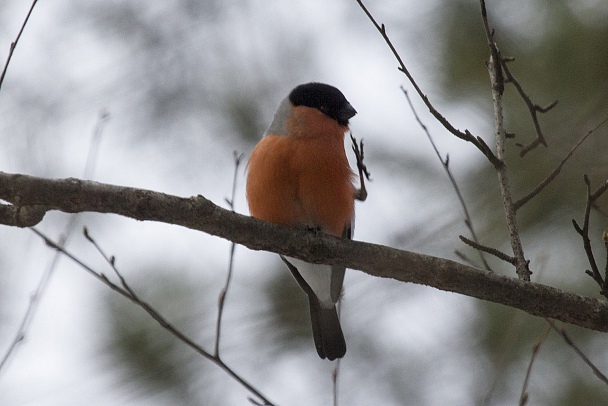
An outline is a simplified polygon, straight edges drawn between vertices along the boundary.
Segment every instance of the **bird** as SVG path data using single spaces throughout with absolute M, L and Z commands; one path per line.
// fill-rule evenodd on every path
M 353 184 L 355 175 L 350 167 L 344 147 L 344 137 L 349 128 L 349 121 L 357 112 L 339 89 L 328 84 L 314 82 L 297 85 L 280 103 L 269 127 L 251 153 L 247 165 L 246 197 L 250 213 L 255 218 L 287 226 L 302 227 L 322 232 L 351 240 L 354 220 L 354 202 L 357 190 Z M 345 355 L 346 343 L 335 306 L 341 295 L 345 273 L 345 266 L 312 264 L 302 260 L 285 256 L 281 256 L 294 278 L 308 297 L 314 343 L 319 357 L 332 361 Z

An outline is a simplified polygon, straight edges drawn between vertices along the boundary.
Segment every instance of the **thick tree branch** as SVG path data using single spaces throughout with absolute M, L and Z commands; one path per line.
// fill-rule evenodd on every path
M 0 172 L 0 199 L 22 206 L 40 206 L 50 210 L 58 210 L 69 213 L 84 212 L 113 213 L 139 220 L 150 220 L 183 226 L 227 239 L 255 250 L 265 250 L 306 260 L 314 263 L 341 264 L 374 276 L 425 285 L 517 308 L 533 315 L 555 319 L 598 331 L 608 331 L 608 303 L 596 299 L 565 292 L 545 285 L 527 282 L 484 271 L 448 260 L 396 249 L 376 244 L 345 240 L 300 229 L 280 226 L 235 213 L 217 206 L 202 196 L 184 198 L 146 190 L 116 186 L 75 179 L 48 179 Z M 23 226 L 11 216 L 0 216 L 0 223 L 15 226 Z

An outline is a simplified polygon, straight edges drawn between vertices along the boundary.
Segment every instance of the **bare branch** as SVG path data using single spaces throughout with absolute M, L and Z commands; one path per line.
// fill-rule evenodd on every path
M 538 118 L 538 113 L 546 113 L 556 106 L 558 102 L 557 100 L 545 107 L 535 104 L 524 90 L 520 83 L 514 76 L 508 66 L 508 62 L 515 60 L 512 58 L 506 58 L 502 56 L 494 41 L 494 32 L 489 26 L 485 0 L 480 0 L 481 12 L 483 23 L 488 45 L 490 48 L 493 61 L 496 66 L 495 68 L 497 73 L 500 77 L 497 90 L 502 94 L 505 83 L 512 83 L 520 96 L 528 108 L 535 128 L 536 136 L 534 140 L 528 145 L 522 148 L 519 155 L 522 157 L 527 153 L 541 144 L 547 146 Z
M 178 225 L 221 237 L 255 250 L 264 250 L 305 260 L 312 263 L 339 265 L 362 271 L 374 276 L 421 284 L 517 308 L 533 315 L 552 318 L 598 331 L 608 331 L 608 304 L 595 299 L 565 292 L 542 284 L 524 282 L 504 276 L 484 271 L 448 260 L 396 249 L 381 245 L 347 240 L 304 229 L 286 227 L 245 216 L 221 208 L 202 196 L 183 198 L 147 190 L 116 186 L 71 178 L 56 180 L 0 172 L 0 199 L 25 206 L 36 205 L 69 213 L 88 211 L 103 213 L 113 213 L 139 220 L 156 221 Z M 0 224 L 14 225 L 10 218 L 0 218 Z
M 591 186 L 590 181 L 587 175 L 583 176 L 587 187 L 587 198 L 583 227 L 581 228 L 577 222 L 573 218 L 572 222 L 574 227 L 577 232 L 583 239 L 583 245 L 591 267 L 591 271 L 587 270 L 586 273 L 592 277 L 600 287 L 600 294 L 608 298 L 608 263 L 606 270 L 606 278 L 603 278 L 600 273 L 597 263 L 594 256 L 589 235 L 589 224 L 591 208 L 596 200 L 604 193 L 608 190 L 608 180 L 601 185 L 595 192 L 591 193 Z
M 468 130 L 462 131 L 457 129 L 435 108 L 426 95 L 419 86 L 407 68 L 398 52 L 387 34 L 385 25 L 378 23 L 363 3 L 362 0 L 356 0 L 358 4 L 381 35 L 396 59 L 399 65 L 398 70 L 404 73 L 414 88 L 433 116 L 451 133 L 457 137 L 465 141 L 470 142 L 478 148 L 490 161 L 494 165 L 500 164 L 494 154 L 482 138 L 473 136 Z
M 212 355 L 175 327 L 148 303 L 144 301 L 136 294 L 116 267 L 114 257 L 106 255 L 97 242 L 93 239 L 85 228 L 83 232 L 85 236 L 94 246 L 110 266 L 119 279 L 121 285 L 120 286 L 110 281 L 108 277 L 102 273 L 95 271 L 60 245 L 54 242 L 45 235 L 33 227 L 33 231 L 50 247 L 56 250 L 70 259 L 81 267 L 81 268 L 113 290 L 128 299 L 141 308 L 147 313 L 161 326 L 200 355 L 212 362 L 223 370 L 245 388 L 264 402 L 263 405 L 273 405 L 264 395 L 224 363 L 219 356 Z
M 500 164 L 495 166 L 498 175 L 501 194 L 503 199 L 503 203 L 506 221 L 509 232 L 511 245 L 515 262 L 516 271 L 519 278 L 525 281 L 529 281 L 531 273 L 529 269 L 529 261 L 526 260 L 523 249 L 516 220 L 516 212 L 511 193 L 506 162 L 505 146 L 506 134 L 504 123 L 503 106 L 504 79 L 501 62 L 502 57 L 499 50 L 494 41 L 494 31 L 490 29 L 484 0 L 480 0 L 482 18 L 488 46 L 491 54 L 487 66 L 491 84 L 495 124 L 496 152 L 496 157 Z
M 482 18 L 491 55 L 488 67 L 491 79 L 495 113 L 496 137 L 496 154 L 493 153 L 482 138 L 473 136 L 468 130 L 464 132 L 458 130 L 436 110 L 408 70 L 388 35 L 384 24 L 379 24 L 366 7 L 361 0 L 356 1 L 379 32 L 397 60 L 399 65 L 399 70 L 405 74 L 425 104 L 436 119 L 449 131 L 456 136 L 475 145 L 490 161 L 497 170 L 503 198 L 506 219 L 509 230 L 511 244 L 516 261 L 515 265 L 518 277 L 529 282 L 531 273 L 529 269 L 529 263 L 525 258 L 516 221 L 516 215 L 513 205 L 504 157 L 506 132 L 504 128 L 502 105 L 502 96 L 504 89 L 504 77 L 501 62 L 502 58 L 493 38 L 494 34 L 488 23 L 485 1 L 480 0 Z
M 604 383 L 608 385 L 608 379 L 589 359 L 574 343 L 568 335 L 562 325 L 558 327 L 554 321 L 547 319 L 547 321 L 554 330 L 560 334 L 565 341 L 577 354 L 592 370 L 595 375 Z
M 2 72 L 0 75 L 0 88 L 1 88 L 10 62 L 15 49 L 19 41 L 27 23 L 29 19 L 38 0 L 33 0 L 29 10 L 17 36 L 10 46 L 8 56 L 6 61 Z
M 220 293 L 218 300 L 218 310 L 216 328 L 216 333 L 214 349 L 214 356 L 219 358 L 219 349 L 221 334 L 221 322 L 226 298 L 232 277 L 235 251 L 237 245 L 233 242 L 230 249 L 228 270 L 225 284 Z M 235 168 L 233 178 L 231 199 L 226 199 L 229 204 L 231 211 L 234 212 L 234 205 L 238 171 L 240 165 L 243 158 L 243 154 L 238 154 L 235 150 L 233 153 L 234 164 Z
M 603 120 L 597 125 L 586 133 L 575 145 L 552 172 L 531 192 L 514 203 L 514 208 L 516 211 L 536 196 L 557 177 L 565 163 L 569 160 L 574 153 L 588 138 L 588 137 L 608 121 L 608 117 Z
M 45 270 L 34 292 L 30 297 L 29 304 L 25 313 L 22 318 L 20 325 L 11 343 L 0 361 L 0 370 L 6 366 L 8 361 L 14 354 L 19 344 L 21 344 L 26 337 L 29 326 L 30 326 L 36 312 L 41 299 L 56 268 L 57 262 L 58 264 L 59 255 L 55 255 L 49 265 Z M 65 242 L 67 234 L 64 233 L 61 238 L 62 244 Z
M 538 118 L 538 113 L 545 113 L 551 110 L 557 105 L 558 101 L 556 100 L 547 106 L 546 107 L 542 107 L 537 104 L 533 103 L 531 99 L 525 91 L 518 80 L 514 77 L 507 64 L 513 59 L 503 58 L 501 60 L 502 67 L 505 75 L 506 82 L 513 84 L 522 99 L 526 105 L 528 109 L 532 119 L 536 134 L 535 138 L 531 143 L 526 146 L 523 146 L 520 152 L 520 157 L 524 157 L 527 153 L 541 144 L 547 146 Z
M 520 397 L 519 406 L 524 406 L 528 403 L 529 397 L 527 391 L 528 386 L 533 364 L 540 349 L 540 348 L 547 338 L 550 331 L 550 327 L 548 324 L 539 337 L 538 336 L 533 345 L 531 357 L 526 373 L 522 390 Z
M 460 237 L 461 241 L 477 250 L 485 252 L 494 256 L 515 266 L 516 260 L 514 257 L 508 255 L 494 248 L 488 247 L 480 244 L 465 237 L 461 235 Z

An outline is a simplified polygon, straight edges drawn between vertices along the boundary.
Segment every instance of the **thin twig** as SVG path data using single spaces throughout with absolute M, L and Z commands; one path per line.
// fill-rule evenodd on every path
M 516 260 L 514 257 L 508 255 L 494 248 L 488 247 L 480 244 L 465 237 L 461 235 L 459 237 L 461 241 L 477 250 L 485 252 L 494 256 L 515 266 Z
M 88 231 L 87 227 L 83 227 L 83 235 L 94 247 L 102 257 L 110 266 L 116 275 L 119 279 L 121 283 L 122 288 L 132 297 L 139 299 L 131 289 L 117 268 L 115 258 L 114 256 L 108 256 L 94 239 L 90 235 Z M 106 276 L 102 274 L 105 277 Z
M 536 136 L 534 140 L 526 146 L 522 146 L 522 150 L 520 152 L 520 157 L 525 156 L 530 151 L 542 144 L 546 147 L 547 143 L 543 134 L 538 117 L 538 113 L 546 113 L 552 109 L 557 105 L 558 101 L 556 100 L 545 107 L 542 107 L 532 101 L 519 82 L 514 76 L 507 65 L 513 59 L 503 58 L 502 57 L 501 62 L 506 81 L 513 84 L 522 99 L 526 105 L 529 111 L 535 128 Z
M 553 329 L 560 334 L 565 341 L 577 354 L 592 370 L 595 375 L 604 383 L 608 385 L 608 379 L 589 359 L 574 343 L 568 335 L 562 325 L 558 327 L 554 321 L 549 319 L 546 319 Z
M 520 399 L 520 406 L 523 406 L 527 403 L 528 399 L 527 389 L 531 372 L 532 365 L 541 345 L 545 340 L 551 328 L 557 332 L 561 336 L 568 346 L 572 348 L 583 361 L 586 364 L 590 367 L 595 375 L 606 384 L 608 384 L 608 379 L 593 363 L 574 343 L 561 325 L 557 326 L 555 322 L 549 318 L 545 318 L 547 323 L 547 327 L 541 335 L 535 341 L 533 348 L 532 356 L 528 367 Z
M 219 295 L 218 304 L 218 310 L 216 328 L 216 332 L 214 350 L 215 357 L 219 357 L 219 349 L 221 333 L 221 323 L 226 297 L 230 284 L 232 278 L 234 258 L 236 246 L 236 243 L 232 242 L 231 245 L 229 257 L 229 264 L 225 284 Z M 232 187 L 231 199 L 226 199 L 232 212 L 235 211 L 234 203 L 235 199 L 237 179 L 238 170 L 244 155 L 233 151 L 234 167 L 235 165 Z
M 574 153 L 588 138 L 588 137 L 608 121 L 608 117 L 603 120 L 597 125 L 593 128 L 588 131 L 575 145 L 552 172 L 531 192 L 527 195 L 521 198 L 514 203 L 514 208 L 516 211 L 536 196 L 557 177 L 565 163 L 569 160 Z
M 6 351 L 0 362 L 0 371 L 4 368 L 8 361 L 15 353 L 19 344 L 21 344 L 26 337 L 29 326 L 30 326 L 36 312 L 41 299 L 57 266 L 60 255 L 56 253 L 51 261 L 51 262 L 44 272 L 39 282 L 35 291 L 31 294 L 28 307 L 22 319 L 14 338 Z M 62 244 L 66 241 L 68 234 L 63 233 L 60 238 L 61 244 Z
M 432 147 L 451 183 L 456 194 L 465 216 L 465 224 L 469 230 L 475 243 L 479 244 L 479 241 L 473 226 L 473 222 L 459 187 L 449 167 L 449 156 L 446 155 L 445 161 L 442 157 L 427 127 L 419 117 L 415 109 L 406 89 L 402 86 L 401 88 L 405 96 L 411 110 L 417 122 L 425 133 Z M 492 271 L 483 254 L 482 250 L 477 249 L 484 268 L 489 271 Z
M 587 198 L 583 227 L 581 228 L 577 222 L 573 218 L 572 221 L 573 225 L 578 234 L 583 238 L 583 245 L 591 267 L 591 270 L 586 270 L 586 273 L 592 277 L 601 288 L 600 294 L 608 298 L 608 265 L 607 263 L 606 278 L 603 278 L 600 273 L 597 263 L 594 256 L 589 235 L 589 225 L 591 208 L 594 202 L 604 193 L 608 190 L 608 180 L 601 185 L 595 192 L 591 193 L 591 186 L 590 181 L 587 175 L 584 175 L 584 179 L 587 189 Z
M 2 72 L 0 75 L 0 87 L 1 89 L 8 67 L 15 49 L 19 41 L 27 23 L 29 19 L 38 0 L 33 0 L 33 1 L 21 27 L 17 36 L 10 46 L 8 56 L 6 61 Z
M 363 3 L 362 0 L 356 0 L 358 4 L 381 35 L 396 59 L 399 65 L 398 70 L 405 74 L 408 79 L 431 113 L 448 131 L 457 137 L 473 144 L 488 158 L 493 165 L 498 165 L 499 163 L 496 157 L 489 147 L 481 137 L 477 137 L 472 135 L 469 130 L 461 131 L 455 128 L 433 105 L 426 94 L 425 95 L 407 68 L 398 52 L 387 34 L 385 25 L 378 23 Z
M 251 393 L 261 400 L 263 405 L 274 405 L 263 394 L 230 368 L 219 356 L 215 356 L 205 350 L 164 318 L 159 312 L 146 302 L 140 299 L 139 297 L 128 284 L 115 265 L 115 260 L 113 256 L 106 255 L 85 228 L 84 232 L 85 237 L 92 242 L 102 257 L 106 260 L 120 280 L 121 286 L 114 283 L 105 275 L 94 270 L 72 254 L 46 236 L 35 228 L 31 228 L 48 246 L 56 250 L 70 259 L 78 265 L 85 271 L 103 283 L 111 289 L 128 299 L 140 307 L 154 319 L 158 324 L 200 355 L 212 362 L 219 367 Z
M 546 340 L 550 331 L 550 326 L 547 325 L 539 337 L 537 337 L 533 345 L 531 357 L 529 362 L 520 397 L 519 406 L 524 406 L 528 403 L 529 397 L 527 391 L 528 386 L 533 364 L 542 345 Z

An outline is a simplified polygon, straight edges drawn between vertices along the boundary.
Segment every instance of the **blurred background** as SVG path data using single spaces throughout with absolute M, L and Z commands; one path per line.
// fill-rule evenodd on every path
M 400 87 L 405 87 L 460 185 L 482 243 L 510 252 L 495 171 L 474 147 L 455 138 L 434 121 L 402 74 L 386 45 L 354 0 L 288 2 L 276 0 L 58 1 L 38 3 L 18 45 L 0 93 L 0 170 L 46 177 L 75 177 L 187 196 L 201 194 L 226 208 L 234 175 L 233 151 L 248 155 L 270 121 L 278 103 L 295 85 L 310 81 L 324 81 L 340 88 L 359 113 L 352 121 L 353 135 L 365 139 L 367 165 L 372 174 L 368 201 L 357 205 L 356 239 L 453 259 L 457 250 L 478 263 L 478 254 L 459 243 L 458 234 L 469 236 L 459 202 L 423 131 L 415 120 Z M 341 312 L 348 348 L 340 369 L 338 402 L 342 405 L 512 405 L 518 402 L 535 340 L 546 332 L 545 321 L 509 308 L 426 287 L 399 283 L 348 271 Z M 94 279 L 65 258 L 58 259 L 23 341 L 0 371 L 0 404 L 9 406 L 50 405 L 245 405 L 249 393 L 216 367 L 170 336 L 141 310 Z M 581 136 L 608 116 L 608 3 L 601 0 L 499 0 L 488 2 L 490 21 L 503 54 L 517 58 L 509 67 L 536 103 L 546 105 L 558 98 L 557 108 L 539 118 L 548 142 L 520 160 L 516 143 L 527 144 L 535 133 L 527 109 L 511 86 L 506 93 L 508 131 L 517 135 L 509 144 L 509 166 L 515 197 L 523 196 L 553 169 Z M 213 346 L 218 297 L 228 269 L 230 242 L 175 226 L 130 220 L 113 215 L 50 213 L 38 228 L 58 240 L 71 220 L 75 223 L 65 245 L 98 272 L 112 272 L 80 231 L 85 225 L 139 295 L 210 352 Z M 233 282 L 225 306 L 221 351 L 224 361 L 273 401 L 283 405 L 332 405 L 332 363 L 319 359 L 312 344 L 306 299 L 276 255 L 236 247 Z M 379 22 L 383 23 L 406 64 L 436 107 L 459 129 L 468 129 L 493 145 L 492 106 L 485 64 L 488 55 L 477 0 L 401 0 L 367 4 Z M 608 177 L 607 128 L 601 128 L 579 149 L 550 187 L 518 212 L 522 238 L 535 281 L 598 298 L 599 287 L 584 272 L 589 266 L 571 220 L 582 222 L 586 192 L 582 174 L 589 174 L 594 189 Z M 28 229 L 0 227 L 0 356 L 14 339 L 34 291 L 56 255 Z M 533 405 L 598 405 L 606 401 L 608 389 L 553 331 L 540 347 L 527 388 Z M 31 3 L 24 0 L 4 0 L 0 8 L 0 61 L 4 61 Z M 608 336 L 566 325 L 567 332 L 602 372 L 608 373 Z M 600 267 L 605 267 L 601 231 L 608 226 L 606 217 L 595 210 L 591 217 L 591 235 Z M 244 164 L 237 171 L 235 210 L 246 214 Z M 514 276 L 512 267 L 488 257 L 494 271 Z

